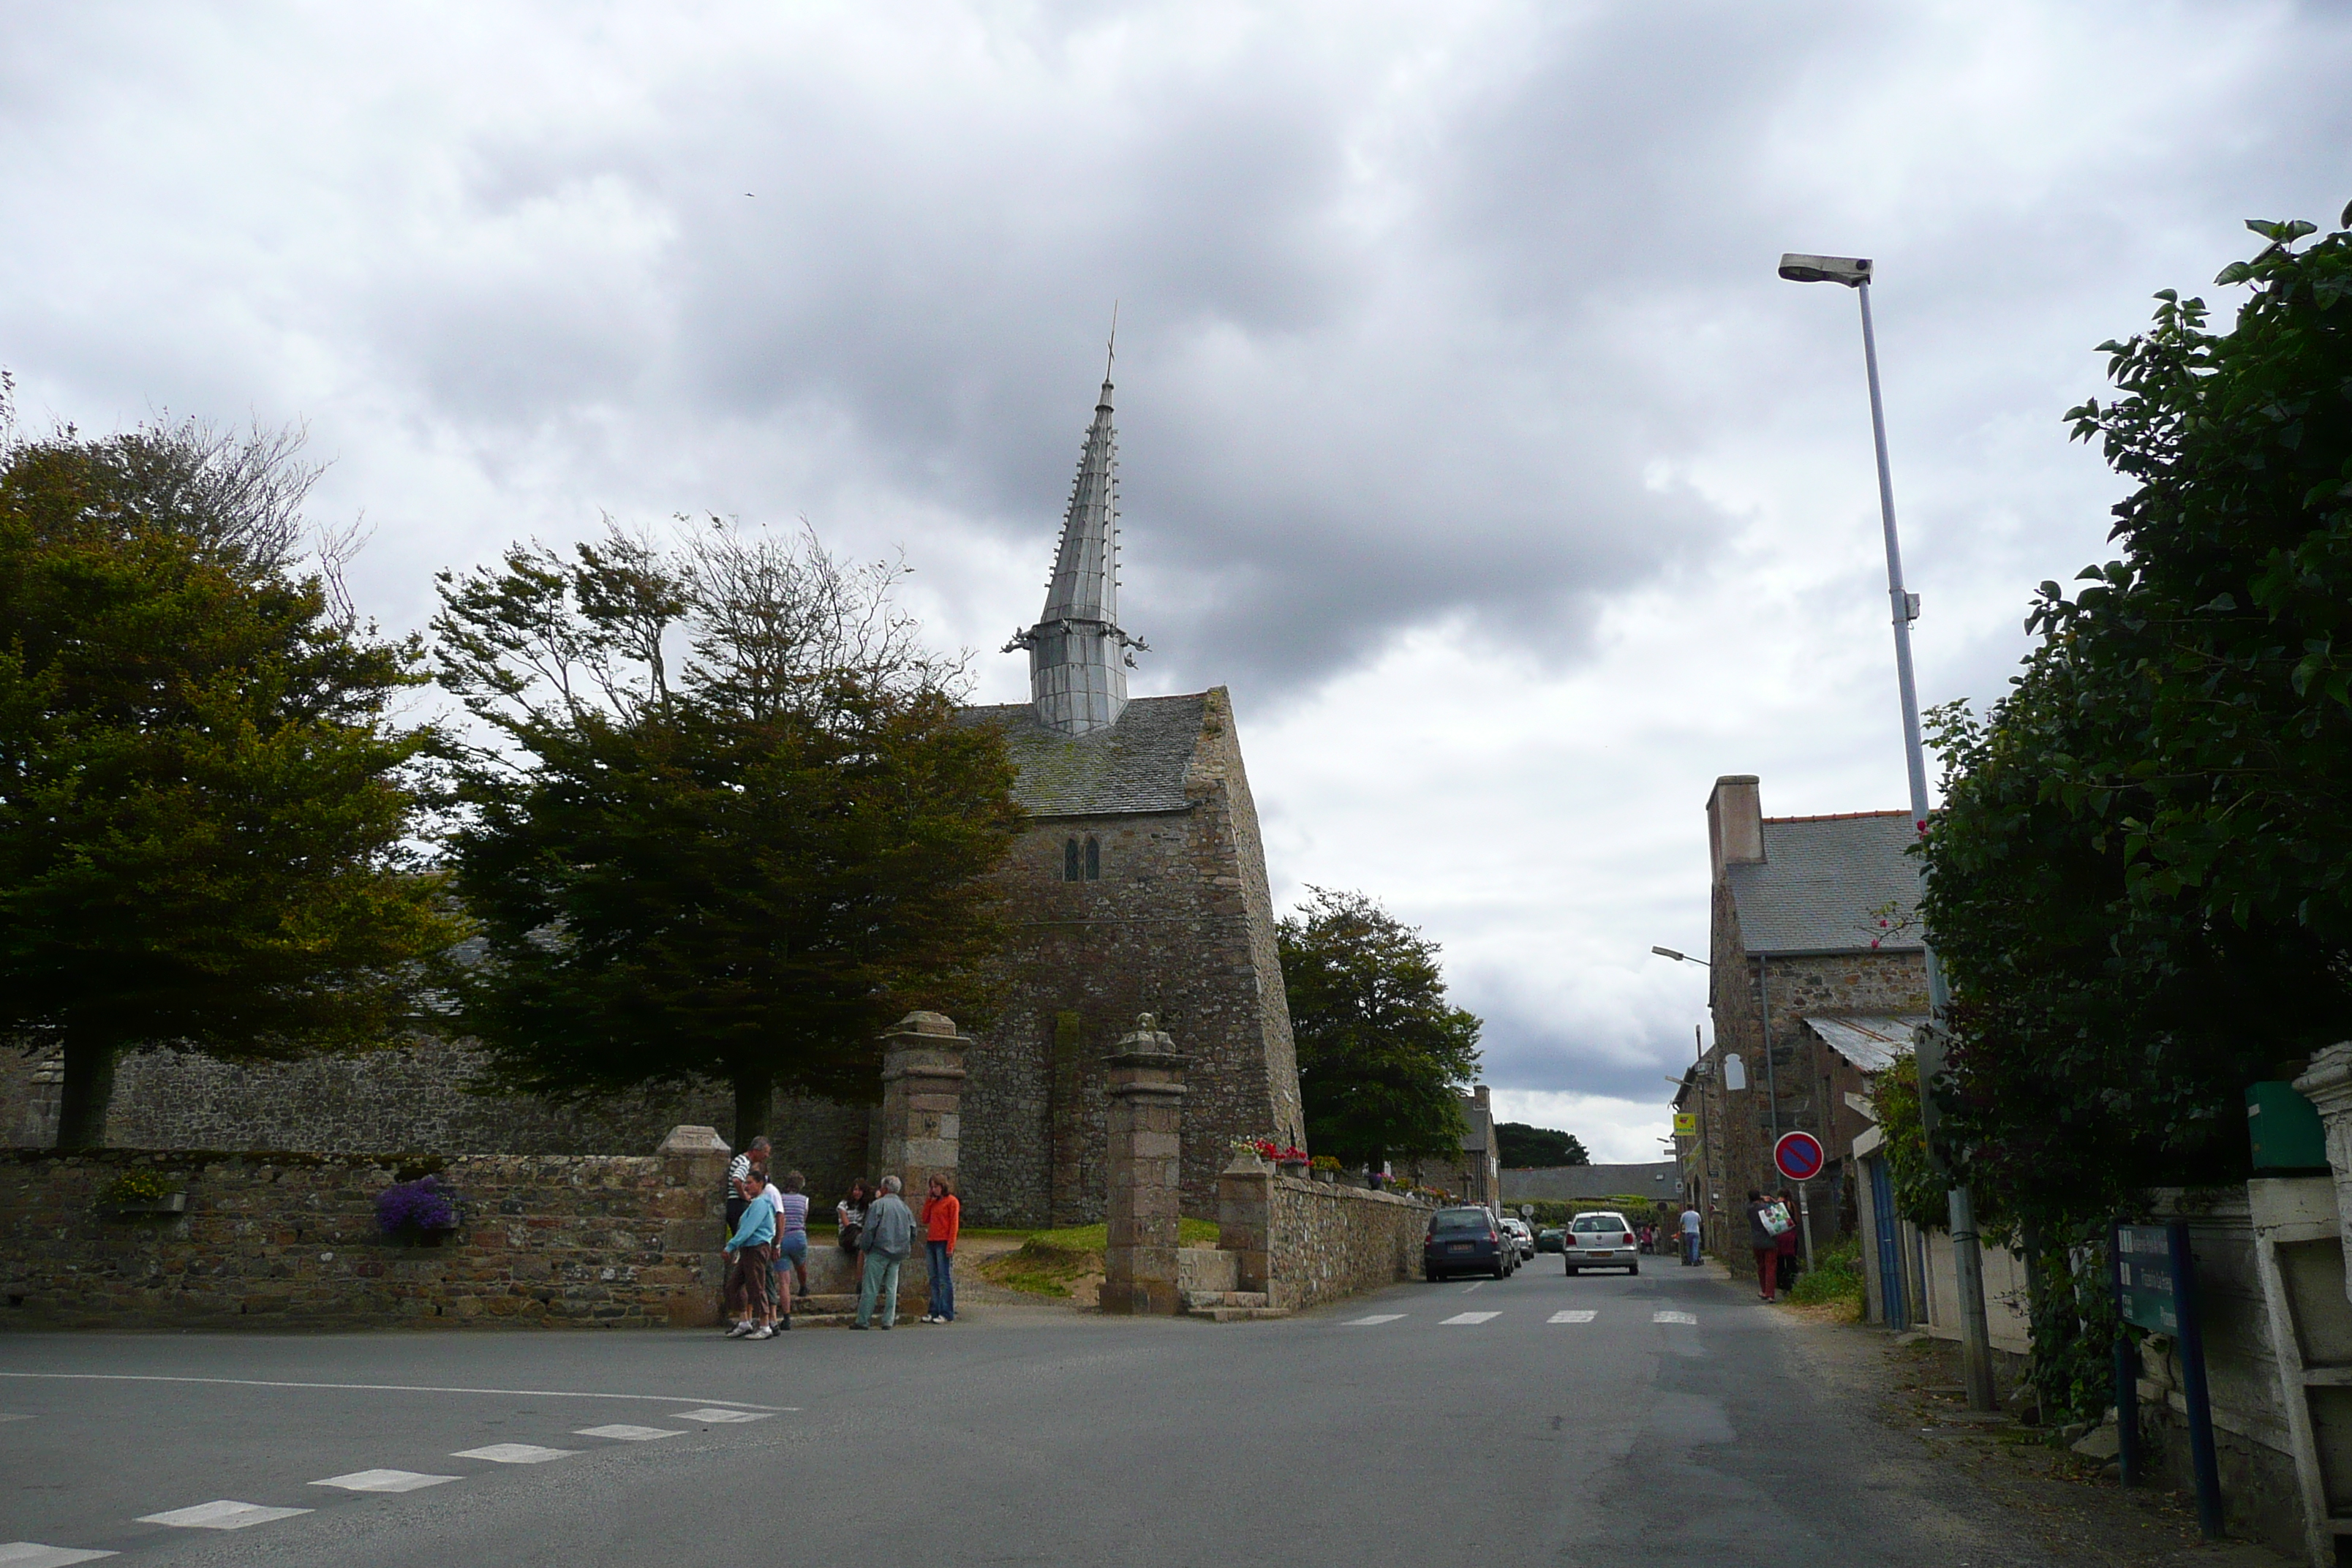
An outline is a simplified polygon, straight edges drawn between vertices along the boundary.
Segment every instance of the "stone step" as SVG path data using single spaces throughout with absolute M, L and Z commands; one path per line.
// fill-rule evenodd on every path
M 1268 1306 L 1268 1296 L 1264 1292 L 1232 1290 L 1187 1290 L 1181 1295 L 1186 1310 L 1198 1312 L 1218 1308 L 1261 1309 Z
M 1292 1315 L 1292 1310 L 1258 1306 L 1255 1307 L 1217 1307 L 1196 1311 L 1192 1315 L 1204 1317 L 1214 1322 L 1226 1322 L 1265 1321 L 1286 1318 Z

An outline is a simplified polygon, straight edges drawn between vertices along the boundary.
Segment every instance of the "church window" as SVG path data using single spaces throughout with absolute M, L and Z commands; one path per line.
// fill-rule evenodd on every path
M 1066 841 L 1064 862 L 1064 879 L 1067 881 L 1078 881 L 1082 877 L 1081 846 L 1078 839 L 1073 837 Z
M 1085 843 L 1085 868 L 1086 879 L 1089 880 L 1100 879 L 1101 872 L 1101 857 L 1099 840 L 1090 836 Z

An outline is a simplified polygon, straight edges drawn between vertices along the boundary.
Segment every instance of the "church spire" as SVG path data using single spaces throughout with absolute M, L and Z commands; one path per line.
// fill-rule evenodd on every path
M 1127 649 L 1146 647 L 1118 626 L 1118 485 L 1111 384 L 1108 362 L 1105 378 L 1080 458 L 1043 612 L 1037 625 L 1015 636 L 1005 650 L 1026 648 L 1030 658 L 1033 700 L 1040 722 L 1069 736 L 1085 734 L 1115 725 L 1127 702 L 1126 669 L 1133 661 Z

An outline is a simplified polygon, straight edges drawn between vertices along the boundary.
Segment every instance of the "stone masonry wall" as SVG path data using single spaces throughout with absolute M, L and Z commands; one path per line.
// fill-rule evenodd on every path
M 451 1159 L 437 1175 L 459 1196 L 460 1229 L 435 1247 L 386 1239 L 375 1226 L 373 1200 L 400 1173 L 390 1157 L 112 1152 L 91 1155 L 0 1154 L 0 1328 L 266 1328 L 514 1324 L 609 1327 L 688 1326 L 716 1322 L 721 1272 L 720 1160 L 630 1156 L 477 1156 Z M 117 1218 L 100 1211 L 99 1195 L 125 1170 L 154 1171 L 185 1192 L 184 1214 Z
M 1239 1289 L 1265 1292 L 1271 1307 L 1297 1310 L 1418 1277 L 1430 1206 L 1402 1195 L 1280 1175 L 1262 1166 L 1254 1172 L 1238 1162 L 1220 1173 L 1220 1248 L 1236 1255 Z
M 962 1194 L 973 1224 L 1076 1226 L 1103 1218 L 1107 1100 L 1103 1059 L 1142 1012 L 1152 1012 L 1191 1063 L 1184 1114 L 1183 1189 L 1186 1213 L 1214 1213 L 1217 1175 L 1235 1138 L 1264 1135 L 1305 1142 L 1294 1055 L 1263 858 L 1228 700 L 1222 689 L 1208 692 L 1183 812 L 1032 819 L 999 873 L 1011 897 L 1015 939 L 1008 959 L 1006 1000 L 969 1056 L 963 1121 Z M 1100 880 L 1063 880 L 1065 840 L 1090 837 L 1101 845 Z

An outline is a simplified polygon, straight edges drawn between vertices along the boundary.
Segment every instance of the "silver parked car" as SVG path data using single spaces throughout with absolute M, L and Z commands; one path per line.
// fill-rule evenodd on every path
M 1574 1277 L 1584 1268 L 1622 1268 L 1630 1274 L 1639 1274 L 1638 1243 L 1632 1226 L 1618 1213 L 1601 1211 L 1576 1215 L 1565 1235 L 1565 1274 Z
M 1516 1242 L 1522 1260 L 1532 1260 L 1536 1251 L 1536 1242 L 1532 1230 L 1523 1219 L 1506 1215 L 1500 1222 L 1504 1229 L 1509 1233 Z

